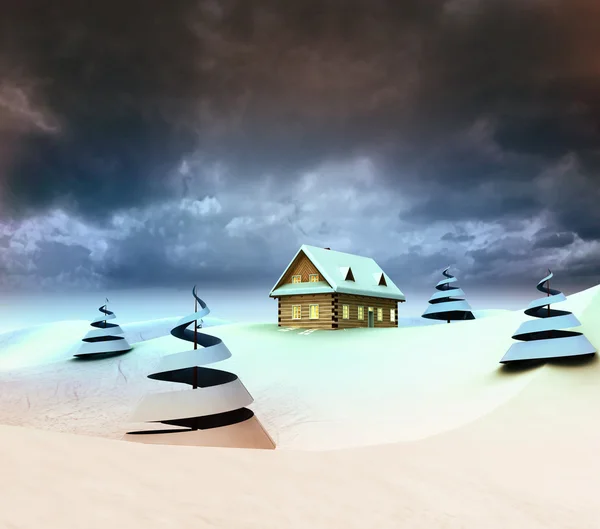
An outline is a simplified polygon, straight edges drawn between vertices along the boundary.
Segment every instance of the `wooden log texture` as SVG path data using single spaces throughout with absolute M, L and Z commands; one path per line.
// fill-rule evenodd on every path
M 332 294 L 328 293 L 326 294 L 313 294 L 307 295 L 285 296 L 278 298 L 279 326 L 286 327 L 291 327 L 321 329 L 332 329 Z M 319 319 L 309 319 L 309 306 L 313 304 L 319 304 Z M 294 305 L 301 305 L 301 320 L 292 319 Z
M 398 309 L 398 302 L 382 298 L 333 293 L 335 294 L 321 294 L 286 296 L 278 298 L 278 324 L 283 327 L 325 329 L 338 329 L 368 327 L 368 308 L 373 307 L 375 328 L 390 328 L 397 327 Z M 319 320 L 309 319 L 309 308 L 311 304 L 319 304 Z M 301 320 L 292 319 L 294 305 L 301 305 Z M 349 307 L 349 319 L 343 319 L 343 307 L 346 303 Z M 364 306 L 364 320 L 358 320 L 358 306 Z M 377 308 L 383 309 L 383 321 L 377 321 Z M 395 316 L 394 321 L 390 321 L 390 309 L 395 309 Z

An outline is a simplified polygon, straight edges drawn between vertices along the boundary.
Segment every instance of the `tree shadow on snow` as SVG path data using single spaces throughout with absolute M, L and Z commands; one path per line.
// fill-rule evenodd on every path
M 101 353 L 87 354 L 80 356 L 75 356 L 70 359 L 70 361 L 77 362 L 89 362 L 112 358 L 125 355 L 131 351 L 132 350 L 128 351 L 117 352 L 105 353 Z
M 548 364 L 563 367 L 579 367 L 596 363 L 598 359 L 596 354 L 588 354 L 586 355 L 580 355 L 560 358 L 549 360 Z
M 547 360 L 541 360 L 527 360 L 511 362 L 506 364 L 502 364 L 498 369 L 499 374 L 508 376 L 513 375 L 517 375 L 524 372 L 528 372 L 540 367 L 547 363 Z
M 597 354 L 589 354 L 585 355 L 572 356 L 550 359 L 542 359 L 518 361 L 504 364 L 498 369 L 498 372 L 503 375 L 513 375 L 530 371 L 546 364 L 556 366 L 570 368 L 575 368 L 592 364 L 598 362 Z

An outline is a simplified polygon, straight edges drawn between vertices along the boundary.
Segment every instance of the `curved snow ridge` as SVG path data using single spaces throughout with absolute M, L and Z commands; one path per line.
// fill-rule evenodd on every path
M 46 323 L 10 331 L 0 335 L 0 371 L 9 371 L 34 367 L 58 362 L 71 361 L 73 352 L 78 346 L 72 336 L 83 333 L 89 322 L 84 320 L 67 320 L 62 322 Z
M 292 423 L 282 431 L 278 431 L 278 450 L 331 451 L 417 441 L 459 430 L 488 417 L 500 408 L 506 406 L 519 397 L 548 366 L 541 365 L 527 372 L 515 373 L 511 382 L 482 387 L 481 391 L 465 394 L 458 402 L 454 394 L 449 393 L 447 399 L 439 398 L 417 402 L 393 415 L 361 419 L 361 428 L 357 429 L 355 422 L 323 418 L 312 418 Z
M 81 335 L 89 324 L 89 320 L 63 320 L 55 322 L 45 323 L 10 330 L 0 334 L 0 370 L 7 370 L 24 369 L 61 362 L 72 361 L 73 357 L 79 346 L 78 342 L 73 336 Z M 130 345 L 170 335 L 171 329 L 181 318 L 181 316 L 130 323 L 120 325 L 124 338 Z M 204 320 L 205 327 L 220 325 L 228 322 L 210 317 Z

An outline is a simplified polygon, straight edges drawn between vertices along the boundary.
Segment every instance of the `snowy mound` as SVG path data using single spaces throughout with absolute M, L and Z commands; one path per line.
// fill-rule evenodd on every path
M 518 372 L 506 371 L 497 361 L 511 345 L 513 331 L 528 317 L 519 311 L 505 311 L 492 317 L 421 327 L 308 332 L 298 329 L 279 328 L 273 324 L 234 324 L 213 326 L 210 333 L 226 341 L 234 356 L 219 364 L 223 369 L 237 373 L 256 400 L 251 407 L 280 449 L 320 450 L 424 439 L 458 428 L 487 415 L 512 399 L 543 371 L 544 367 Z M 156 391 L 169 391 L 169 381 L 159 390 L 147 376 L 165 356 L 179 351 L 178 340 L 169 335 L 137 343 L 128 355 L 93 362 L 67 361 L 74 333 L 60 328 L 69 325 L 86 326 L 86 322 L 50 326 L 19 336 L 23 341 L 2 352 L 3 368 L 12 364 L 11 372 L 0 372 L 0 422 L 121 439 L 131 426 L 130 417 L 141 398 Z M 595 318 L 600 314 L 600 286 L 569 297 L 563 305 L 578 316 L 588 339 L 597 346 L 600 341 L 600 329 Z M 147 331 L 142 323 L 136 325 L 135 332 L 145 337 L 157 331 L 159 323 L 150 323 Z M 164 319 L 160 324 L 166 330 L 172 324 Z M 59 337 L 65 349 L 59 348 Z
M 77 336 L 86 333 L 90 322 L 82 320 L 74 320 L 38 325 L 33 327 L 23 328 L 0 334 L 0 372 L 4 371 L 28 368 L 70 360 L 80 346 Z M 169 335 L 172 327 L 178 321 L 179 317 L 168 318 L 125 324 L 121 326 L 124 332 L 124 337 L 130 344 L 134 344 Z M 209 327 L 226 323 L 226 321 L 210 317 L 205 319 L 203 326 Z
M 427 319 L 421 316 L 414 316 L 410 317 L 402 317 L 398 318 L 398 327 L 415 327 L 446 324 L 448 323 L 444 320 Z M 483 310 L 473 310 L 472 313 L 476 319 L 505 315 L 511 311 L 504 309 L 485 309 Z
M 248 389 L 263 388 L 255 409 L 283 431 L 289 444 L 316 437 L 337 420 L 348 437 L 373 426 L 401 428 L 408 415 L 401 410 L 417 406 L 414 421 L 422 411 L 439 433 L 411 442 L 327 452 L 268 451 L 150 446 L 0 425 L 5 508 L 0 513 L 0 526 L 61 528 L 70 527 L 159 528 L 165 523 L 183 527 L 198 525 L 246 529 L 250 520 L 258 527 L 310 527 L 316 529 L 378 527 L 487 528 L 596 528 L 598 519 L 597 491 L 600 487 L 600 429 L 594 419 L 600 406 L 600 363 L 596 359 L 584 364 L 550 364 L 530 372 L 498 367 L 493 340 L 505 341 L 521 317 L 516 313 L 431 328 L 385 329 L 395 340 L 360 338 L 358 346 L 352 345 L 353 332 L 301 334 L 267 325 L 214 327 L 219 333 L 237 337 L 239 351 L 249 350 L 242 364 L 253 377 Z M 80 361 L 0 374 L 0 400 L 3 422 L 13 416 L 13 423 L 107 435 L 94 421 L 110 426 L 130 409 L 132 397 L 123 388 L 135 388 L 138 375 L 168 351 L 168 338 L 159 338 L 161 349 L 151 342 L 141 343 L 133 355 L 142 366 L 104 361 L 87 365 L 105 366 L 90 373 L 68 371 Z M 562 306 L 579 317 L 581 330 L 597 348 L 600 342 L 600 291 L 598 287 L 570 297 Z M 381 406 L 393 412 L 386 423 L 366 423 L 358 405 L 361 398 L 368 400 L 375 419 L 381 419 Z M 477 419 L 466 422 L 465 403 L 483 398 Z M 447 342 L 440 348 L 431 347 L 434 335 Z M 52 508 L 64 504 L 65 491 L 69 491 L 70 508 Z M 12 339 L 31 340 L 30 332 L 23 332 Z M 31 497 L 49 509 L 31 508 Z M 264 340 L 250 349 L 248 338 Z M 82 468 L 94 479 L 82 480 Z M 453 405 L 444 409 L 444 399 L 451 399 Z M 459 354 L 455 365 L 449 355 Z M 204 486 L 198 494 L 199 475 Z

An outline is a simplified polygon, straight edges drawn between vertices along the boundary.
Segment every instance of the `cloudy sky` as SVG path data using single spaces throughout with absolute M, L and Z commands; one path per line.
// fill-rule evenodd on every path
M 190 285 L 271 287 L 300 245 L 306 243 L 373 257 L 403 290 L 433 287 L 444 267 L 450 264 L 466 291 L 492 287 L 504 291 L 523 286 L 536 298 L 535 284 L 550 267 L 556 274 L 556 287 L 567 291 L 600 284 L 600 4 L 595 0 L 301 0 L 212 0 L 208 1 L 108 0 L 97 2 L 22 0 L 0 6 L 0 290 L 33 289 L 73 291 Z

